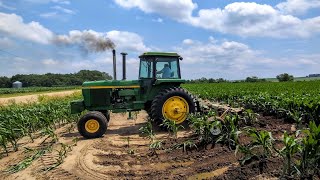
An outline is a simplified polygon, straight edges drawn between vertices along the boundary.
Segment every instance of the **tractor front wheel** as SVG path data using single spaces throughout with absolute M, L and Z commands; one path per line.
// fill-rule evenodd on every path
M 192 96 L 185 90 L 179 87 L 174 87 L 172 88 L 166 89 L 160 92 L 154 99 L 152 103 L 151 110 L 151 114 L 153 119 L 154 119 L 157 124 L 161 124 L 165 118 L 166 119 L 171 120 L 176 122 L 176 124 L 180 124 L 185 123 L 189 113 L 194 113 L 195 111 L 195 104 Z
M 91 111 L 81 117 L 77 124 L 79 133 L 84 137 L 89 139 L 92 138 L 96 138 L 100 137 L 106 132 L 107 128 L 107 123 L 108 121 L 106 117 L 100 112 L 95 111 Z

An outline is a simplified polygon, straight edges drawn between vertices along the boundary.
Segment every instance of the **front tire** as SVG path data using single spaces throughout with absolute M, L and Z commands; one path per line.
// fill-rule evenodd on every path
M 81 117 L 77 124 L 79 133 L 84 137 L 89 139 L 93 138 L 97 138 L 103 136 L 107 129 L 107 124 L 108 120 L 107 119 L 101 112 L 93 111 L 92 112 L 88 112 L 88 113 Z
M 151 113 L 152 117 L 157 124 L 161 124 L 165 118 L 166 119 L 171 120 L 176 122 L 176 124 L 181 124 L 185 123 L 189 113 L 194 113 L 195 111 L 195 104 L 192 96 L 185 90 L 179 87 L 175 87 L 167 89 L 166 89 L 162 91 L 156 96 L 152 102 L 151 111 Z

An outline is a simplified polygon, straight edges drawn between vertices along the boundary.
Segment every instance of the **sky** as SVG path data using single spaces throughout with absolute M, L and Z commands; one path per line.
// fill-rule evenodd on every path
M 183 58 L 181 65 L 183 79 L 208 78 L 223 78 L 231 80 L 244 79 L 250 76 L 257 76 L 262 78 L 273 77 L 282 73 L 288 73 L 297 77 L 306 76 L 310 74 L 320 73 L 320 0 L 260 0 L 242 1 L 218 0 L 89 0 L 0 0 L 0 76 L 11 76 L 17 74 L 72 73 L 84 69 L 104 71 L 112 75 L 112 63 L 111 50 L 97 52 L 89 50 L 80 37 L 85 34 L 89 34 L 97 38 L 109 39 L 114 42 L 118 60 L 117 62 L 118 78 L 121 74 L 121 57 L 120 52 L 128 52 L 127 72 L 129 79 L 138 79 L 139 60 L 138 56 L 144 52 L 149 51 L 178 52 Z M 65 40 L 69 43 L 56 43 L 57 37 Z

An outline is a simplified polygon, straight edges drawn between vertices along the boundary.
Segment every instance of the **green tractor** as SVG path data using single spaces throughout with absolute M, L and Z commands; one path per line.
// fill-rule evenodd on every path
M 108 123 L 110 119 L 110 111 L 114 113 L 129 112 L 129 119 L 131 116 L 131 112 L 135 111 L 146 110 L 151 118 L 158 124 L 161 124 L 164 119 L 175 121 L 179 124 L 185 123 L 189 113 L 192 113 L 199 110 L 199 103 L 194 99 L 192 95 L 179 86 L 186 81 L 181 78 L 180 66 L 179 64 L 182 57 L 176 53 L 156 52 L 146 52 L 139 56 L 140 60 L 139 80 L 126 80 L 126 53 L 121 53 L 123 57 L 123 80 L 116 80 L 116 59 L 115 50 L 113 50 L 113 74 L 114 80 L 108 80 L 84 82 L 82 88 L 83 100 L 79 100 L 71 102 L 71 111 L 73 114 L 88 110 L 86 114 L 82 116 L 78 122 L 78 130 L 80 134 L 86 138 L 95 138 L 100 137 L 106 132 Z

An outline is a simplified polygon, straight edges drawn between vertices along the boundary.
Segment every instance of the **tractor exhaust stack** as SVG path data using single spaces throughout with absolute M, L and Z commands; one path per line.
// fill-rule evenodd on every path
M 122 61 L 123 71 L 123 76 L 122 80 L 126 80 L 126 57 L 127 53 L 123 52 L 121 53 L 123 62 Z
M 113 79 L 116 80 L 117 80 L 116 73 L 116 53 L 115 49 L 112 50 L 113 56 Z

